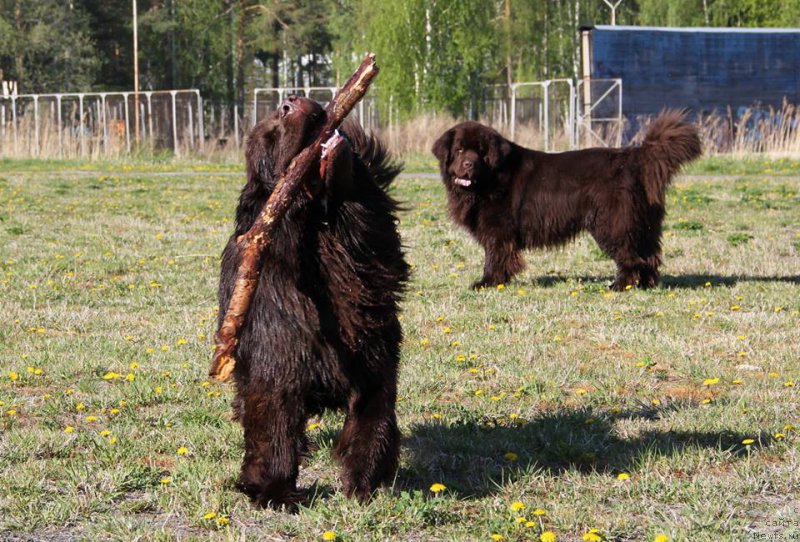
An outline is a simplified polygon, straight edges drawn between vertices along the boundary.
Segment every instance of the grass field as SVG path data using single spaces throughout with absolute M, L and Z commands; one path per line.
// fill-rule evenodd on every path
M 448 222 L 439 181 L 421 172 L 398 179 L 395 195 L 407 205 L 399 223 L 414 274 L 403 308 L 404 340 L 398 415 L 404 435 L 401 466 L 395 484 L 363 507 L 338 494 L 337 470 L 328 453 L 343 418 L 334 413 L 310 421 L 309 434 L 318 447 L 301 473 L 301 483 L 317 496 L 297 516 L 255 509 L 233 487 L 242 453 L 241 429 L 230 420 L 231 387 L 206 382 L 215 317 L 218 256 L 231 229 L 231 218 L 242 177 L 239 166 L 0 162 L 0 540 L 538 540 L 545 530 L 564 540 L 626 540 L 741 541 L 800 537 L 800 298 L 800 163 L 793 161 L 733 161 L 717 157 L 694 166 L 669 192 L 662 287 L 651 291 L 608 292 L 614 266 L 587 236 L 559 250 L 527 253 L 528 270 L 506 288 L 474 292 L 467 287 L 482 271 L 481 249 Z M 417 159 L 411 170 L 425 172 L 430 160 Z

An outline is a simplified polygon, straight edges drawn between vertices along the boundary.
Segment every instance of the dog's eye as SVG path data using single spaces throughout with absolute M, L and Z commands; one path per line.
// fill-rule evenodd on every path
M 460 149 L 456 149 L 456 152 L 459 154 L 463 153 L 463 149 L 459 148 Z

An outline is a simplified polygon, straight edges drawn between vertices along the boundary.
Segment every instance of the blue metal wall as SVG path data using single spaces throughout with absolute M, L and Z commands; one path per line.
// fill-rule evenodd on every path
M 592 78 L 623 78 L 623 112 L 628 119 L 643 115 L 653 115 L 665 107 L 689 108 L 695 113 L 723 112 L 729 105 L 735 110 L 756 104 L 780 106 L 785 97 L 790 103 L 800 104 L 800 29 L 650 28 L 646 27 L 596 26 L 592 32 Z

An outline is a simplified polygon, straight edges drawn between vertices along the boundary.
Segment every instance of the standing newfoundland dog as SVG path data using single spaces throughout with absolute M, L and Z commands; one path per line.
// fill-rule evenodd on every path
M 609 149 L 599 148 L 552 154 L 526 149 L 507 140 L 493 129 L 475 122 L 464 122 L 449 129 L 435 143 L 431 152 L 439 159 L 442 179 L 447 191 L 450 216 L 455 222 L 469 231 L 485 250 L 484 275 L 472 287 L 476 288 L 504 283 L 524 268 L 521 249 L 562 245 L 585 229 L 594 237 L 601 249 L 615 261 L 618 270 L 612 288 L 622 290 L 628 286 L 653 287 L 658 284 L 661 259 L 661 227 L 665 212 L 665 189 L 680 167 L 700 155 L 701 147 L 696 127 L 684 121 L 682 112 L 666 111 L 652 122 L 641 146 Z
M 293 506 L 303 499 L 296 487 L 299 465 L 308 448 L 305 432 L 309 417 L 329 408 L 346 410 L 346 420 L 334 451 L 342 466 L 342 485 L 347 495 L 367 500 L 380 484 L 392 480 L 397 467 L 399 436 L 395 413 L 397 372 L 402 334 L 398 318 L 398 305 L 408 272 L 396 226 L 396 204 L 385 192 L 401 168 L 392 162 L 382 143 L 365 133 L 356 123 L 346 123 L 342 129 L 346 141 L 336 147 L 323 179 L 317 168 L 305 182 L 311 189 L 299 195 L 278 228 L 264 256 L 258 286 L 239 338 L 234 376 L 237 390 L 233 408 L 244 429 L 245 452 L 238 486 L 261 506 Z M 233 233 L 222 255 L 219 303 L 221 321 L 231 298 L 240 257 L 237 239 L 250 228 L 286 166 L 307 145 L 325 113 L 316 102 L 292 95 L 268 118 L 256 125 L 249 135 L 246 150 L 247 182 L 240 195 Z

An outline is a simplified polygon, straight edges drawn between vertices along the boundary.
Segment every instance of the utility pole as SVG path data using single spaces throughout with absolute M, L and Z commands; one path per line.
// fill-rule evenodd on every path
M 139 74 L 138 51 L 138 29 L 137 6 L 137 0 L 132 0 L 133 18 L 133 52 L 134 74 L 134 134 L 136 146 L 138 147 L 140 138 L 139 125 Z

